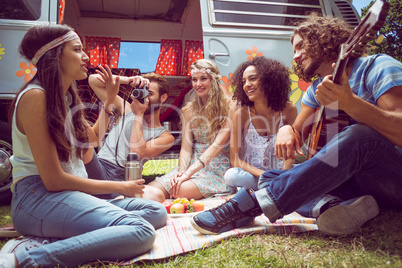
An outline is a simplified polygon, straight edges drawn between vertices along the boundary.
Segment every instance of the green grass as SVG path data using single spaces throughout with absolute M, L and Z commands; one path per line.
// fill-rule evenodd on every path
M 163 159 L 159 160 L 150 160 L 146 162 L 143 166 L 142 176 L 145 180 L 145 184 L 147 184 L 152 181 L 158 176 L 162 176 L 164 174 L 168 173 L 174 168 L 178 166 L 179 159 Z
M 312 232 L 299 234 L 281 235 L 270 234 L 266 235 L 255 235 L 238 238 L 233 238 L 203 249 L 162 260 L 154 261 L 146 261 L 137 263 L 130 267 L 237 267 L 369 267 L 402 267 L 402 211 L 381 211 L 380 215 L 367 223 L 357 232 L 348 236 L 334 237 L 323 236 L 320 232 Z M 0 210 L 0 225 L 11 223 L 9 211 L 10 206 L 2 206 Z M 99 264 L 98 267 L 119 267 L 115 265 Z M 8 239 L 1 239 L 0 244 L 4 244 Z M 84 264 L 84 268 L 93 267 Z
M 5 225 L 10 224 L 12 223 L 11 214 L 10 212 L 11 208 L 10 206 L 0 206 L 0 226 L 4 226 Z
M 144 176 L 148 176 L 165 174 L 171 171 L 173 168 L 178 166 L 178 159 L 163 159 L 161 160 L 150 160 L 145 163 L 143 167 L 143 170 L 142 175 Z

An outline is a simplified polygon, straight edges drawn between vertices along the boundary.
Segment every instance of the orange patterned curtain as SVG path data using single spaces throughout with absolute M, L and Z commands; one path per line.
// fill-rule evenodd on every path
M 183 62 L 182 75 L 186 75 L 190 76 L 191 74 L 189 68 L 191 64 L 200 59 L 203 59 L 204 55 L 203 46 L 203 42 L 201 41 L 186 40 L 185 43 L 185 47 L 184 51 Z
M 64 16 L 65 4 L 65 0 L 59 0 L 58 17 L 58 24 L 62 24 L 64 20 Z
M 94 68 L 100 65 L 104 66 L 106 63 L 109 67 L 114 68 L 118 68 L 119 53 L 120 47 L 120 38 L 96 37 L 92 37 L 86 36 L 86 40 L 85 51 L 90 58 L 90 67 Z
M 167 40 L 161 39 L 161 48 L 158 60 L 155 71 L 155 73 L 162 75 L 180 75 L 181 71 L 182 51 L 182 40 Z

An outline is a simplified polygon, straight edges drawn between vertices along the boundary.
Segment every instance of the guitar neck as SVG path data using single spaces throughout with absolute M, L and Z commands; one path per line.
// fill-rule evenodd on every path
M 348 57 L 344 58 L 340 56 L 341 57 L 338 57 L 334 70 L 332 74 L 333 78 L 332 79 L 334 83 L 339 84 L 340 82 L 341 77 L 343 73 L 346 68 L 348 61 L 349 58 Z M 322 117 L 323 111 L 325 107 L 322 105 L 319 106 L 317 117 L 317 121 L 320 121 Z M 340 55 L 343 55 L 345 47 L 345 43 L 341 45 L 341 50 Z
M 332 79 L 334 83 L 339 84 L 340 82 L 341 77 L 346 68 L 348 61 L 349 57 L 341 57 L 343 56 L 339 57 L 337 61 L 332 75 L 333 77 Z M 343 55 L 346 45 L 344 44 L 341 45 L 341 50 L 340 55 Z

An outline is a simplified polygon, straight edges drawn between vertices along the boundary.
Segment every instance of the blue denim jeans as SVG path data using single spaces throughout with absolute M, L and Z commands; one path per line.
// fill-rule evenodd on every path
M 104 159 L 98 157 L 98 155 L 94 152 L 92 160 L 89 163 L 85 164 L 85 167 L 89 178 L 96 179 L 104 180 L 123 181 L 125 178 L 124 167 L 120 167 Z
M 307 217 L 317 217 L 321 206 L 333 198 L 338 197 L 345 200 L 364 195 L 372 195 L 381 207 L 402 209 L 402 154 L 394 145 L 376 131 L 364 125 L 356 124 L 346 128 L 332 139 L 318 154 L 311 159 L 287 171 L 273 170 L 264 172 L 259 181 L 259 189 L 256 193 L 257 199 L 265 215 L 273 222 L 287 214 L 297 211 Z
M 258 182 L 259 178 L 244 170 L 240 168 L 236 167 L 227 170 L 224 176 L 225 182 L 226 184 L 232 188 L 241 187 L 245 187 L 248 189 L 258 190 Z
M 118 200 L 103 200 L 90 195 L 77 191 L 48 192 L 39 176 L 30 176 L 17 183 L 14 189 L 12 204 L 12 218 L 16 230 L 23 235 L 27 235 L 50 238 L 61 238 L 57 241 L 28 251 L 21 247 L 14 252 L 20 267 L 53 267 L 57 265 L 70 267 L 98 260 L 108 260 L 112 261 L 129 259 L 148 251 L 153 245 L 155 238 L 155 230 L 164 226 L 167 219 L 166 210 L 162 204 L 153 201 L 137 198 L 129 198 Z
M 125 178 L 124 168 L 113 164 L 108 161 L 98 157 L 95 151 L 92 159 L 89 163 L 85 164 L 85 166 L 88 176 L 88 178 L 102 180 L 123 181 Z M 102 199 L 111 199 L 115 198 L 120 195 L 116 193 L 110 193 L 112 194 L 107 194 L 93 195 Z

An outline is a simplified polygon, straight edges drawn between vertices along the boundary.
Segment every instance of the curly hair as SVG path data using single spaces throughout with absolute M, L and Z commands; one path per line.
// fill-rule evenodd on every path
M 295 29 L 291 37 L 292 45 L 295 35 L 300 35 L 303 39 L 302 47 L 306 52 L 308 56 L 315 58 L 326 58 L 330 60 L 336 60 L 340 52 L 341 44 L 346 42 L 353 30 L 349 24 L 338 18 L 333 18 L 318 16 L 317 14 L 313 13 Z M 299 64 L 294 63 L 293 68 L 296 75 L 300 78 L 307 82 L 311 82 L 316 76 L 305 75 Z
M 233 100 L 236 100 L 239 105 L 244 106 L 251 106 L 254 104 L 249 99 L 243 89 L 244 85 L 243 80 L 243 74 L 246 68 L 250 66 L 254 66 L 256 67 L 259 79 L 259 85 L 267 99 L 268 106 L 274 111 L 283 111 L 289 98 L 291 82 L 289 76 L 289 72 L 283 64 L 276 60 L 265 58 L 267 57 L 255 57 L 253 60 L 244 62 L 238 66 L 233 76 L 235 88 L 233 96 Z
M 220 71 L 214 62 L 206 59 L 200 59 L 192 64 L 190 67 L 191 70 L 198 69 L 202 69 L 211 70 L 207 74 L 211 79 L 211 83 L 207 103 L 203 106 L 198 95 L 182 109 L 192 108 L 193 114 L 196 118 L 200 118 L 200 120 L 194 120 L 194 125 L 199 126 L 202 122 L 201 118 L 205 118 L 208 123 L 209 127 L 206 132 L 207 134 L 207 140 L 212 143 L 220 129 L 223 127 L 227 120 L 229 113 L 229 99 L 225 95 L 220 82 L 221 78 Z

